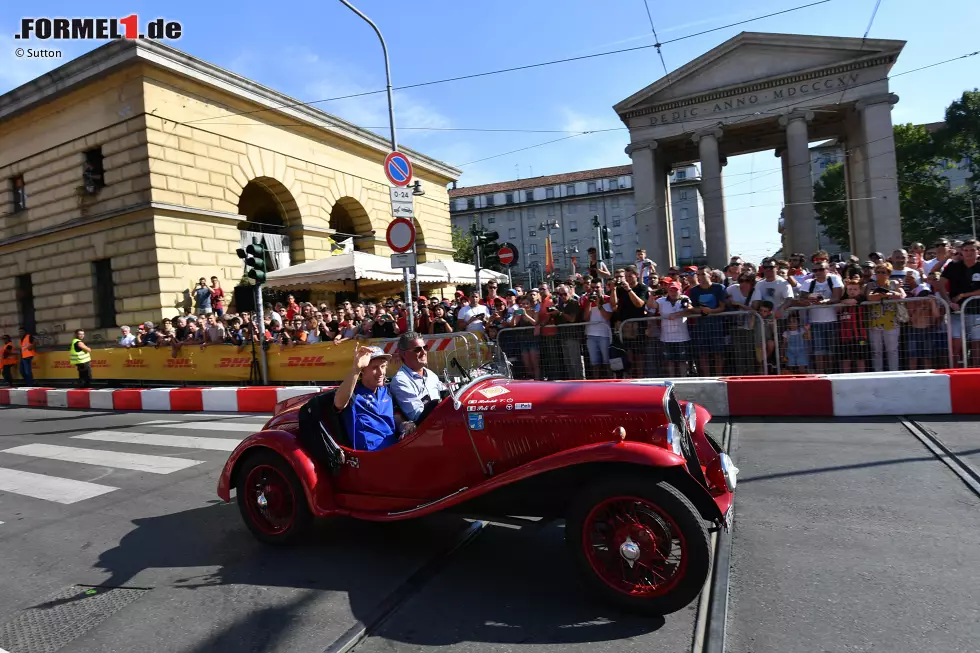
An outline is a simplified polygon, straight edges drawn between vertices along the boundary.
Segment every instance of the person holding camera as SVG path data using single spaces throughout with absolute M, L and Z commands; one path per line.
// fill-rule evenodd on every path
M 601 280 L 594 280 L 591 285 L 590 291 L 583 299 L 583 320 L 585 324 L 586 345 L 589 356 L 589 361 L 592 371 L 590 378 L 611 378 L 609 367 L 609 354 L 612 341 L 612 335 L 610 324 L 613 310 L 608 297 L 603 294 Z
M 540 348 L 537 335 L 534 329 L 526 329 L 519 332 L 519 337 L 521 357 L 525 369 L 532 379 L 541 380 L 540 359 Z M 515 309 L 511 318 L 505 323 L 505 327 L 536 327 L 539 323 L 539 313 L 535 308 L 535 300 L 530 293 L 520 298 L 519 307 Z
M 476 333 L 485 333 L 485 323 L 489 316 L 489 311 L 486 305 L 480 304 L 481 297 L 479 290 L 475 290 L 470 293 L 469 304 L 461 307 L 458 314 L 457 321 L 457 327 L 458 329 Z
M 638 320 L 646 316 L 646 303 L 650 292 L 649 287 L 639 281 L 638 271 L 635 266 L 630 265 L 616 271 L 614 278 L 616 286 L 611 296 L 611 304 L 620 322 L 624 324 L 620 327 L 623 341 L 631 369 L 637 378 L 643 377 L 644 341 L 647 323 Z
M 559 326 L 558 333 L 566 380 L 585 380 L 585 373 L 582 352 L 582 341 L 583 327 L 570 326 L 581 322 L 581 309 L 578 301 L 570 287 L 564 284 L 558 286 L 556 290 L 558 301 L 554 308 L 552 319 L 554 323 Z
M 681 284 L 672 280 L 667 287 L 667 296 L 656 299 L 657 313 L 661 318 L 661 334 L 666 372 L 668 377 L 686 377 L 691 359 L 690 343 L 691 339 L 687 324 L 687 316 L 700 314 L 699 310 L 694 309 L 689 298 L 681 294 Z

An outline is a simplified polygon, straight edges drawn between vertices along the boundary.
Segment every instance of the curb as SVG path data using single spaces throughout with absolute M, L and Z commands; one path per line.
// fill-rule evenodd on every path
M 700 403 L 715 417 L 825 417 L 980 414 L 980 368 L 921 371 L 789 376 L 688 378 L 673 380 L 678 399 Z M 321 391 L 321 386 L 277 387 L 164 388 L 142 389 L 99 389 L 93 390 L 41 388 L 0 389 L 0 405 L 129 411 L 234 412 L 271 413 L 280 400 Z
M 32 388 L 0 389 L 0 405 L 60 408 L 117 410 L 121 411 L 240 412 L 271 413 L 277 403 L 289 398 L 321 391 L 321 386 L 293 386 L 287 387 L 162 388 L 146 389 L 72 389 Z

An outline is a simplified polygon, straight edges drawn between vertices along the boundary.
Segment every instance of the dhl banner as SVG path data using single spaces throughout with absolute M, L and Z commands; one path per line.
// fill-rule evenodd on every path
M 228 345 L 197 346 L 185 345 L 174 355 L 170 347 L 92 349 L 91 367 L 95 379 L 143 381 L 169 381 L 189 383 L 228 382 L 248 382 L 252 363 L 251 349 Z M 389 340 L 350 341 L 338 344 L 326 343 L 283 348 L 274 344 L 267 348 L 269 383 L 315 381 L 319 382 L 340 381 L 351 367 L 356 346 L 363 344 L 380 346 L 388 353 L 396 353 L 395 341 Z M 440 374 L 449 363 L 449 358 L 455 355 L 465 367 L 489 361 L 489 350 L 483 340 L 457 335 L 426 337 L 430 350 L 429 367 Z M 57 352 L 39 352 L 34 359 L 34 377 L 39 380 L 73 380 L 78 378 L 77 370 L 69 361 L 68 349 Z M 397 355 L 389 365 L 388 376 L 394 375 L 399 366 Z

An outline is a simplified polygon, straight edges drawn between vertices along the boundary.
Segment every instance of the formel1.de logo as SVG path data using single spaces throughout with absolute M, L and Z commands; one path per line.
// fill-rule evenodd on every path
M 149 21 L 142 28 L 137 13 L 121 18 L 64 18 L 26 17 L 21 19 L 20 31 L 14 34 L 14 38 L 20 40 L 36 39 L 41 40 L 106 40 L 125 39 L 176 40 L 182 36 L 182 24 L 178 21 L 168 21 L 163 18 L 157 18 Z

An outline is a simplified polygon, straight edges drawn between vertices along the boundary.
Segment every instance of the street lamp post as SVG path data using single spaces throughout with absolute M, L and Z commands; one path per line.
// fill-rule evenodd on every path
M 390 65 L 386 43 L 377 25 L 369 18 L 346 0 L 339 1 L 347 7 L 371 26 L 380 40 L 385 61 L 386 84 L 390 129 L 391 148 L 393 152 L 398 150 L 394 115 Z M 405 286 L 405 302 L 408 313 L 407 323 L 409 330 L 414 330 L 414 310 L 410 276 L 408 268 L 403 268 L 403 278 Z M 414 243 L 410 252 L 416 257 L 416 267 L 417 265 L 417 255 Z

